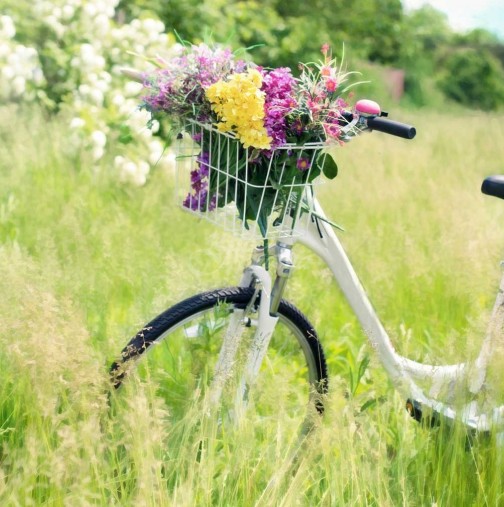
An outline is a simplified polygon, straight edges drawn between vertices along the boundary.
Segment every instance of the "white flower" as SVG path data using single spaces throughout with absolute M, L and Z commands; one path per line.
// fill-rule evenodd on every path
M 44 77 L 42 69 L 39 67 L 35 67 L 32 71 L 32 79 L 35 85 L 41 85 L 45 82 Z
M 82 118 L 78 117 L 73 117 L 69 125 L 71 129 L 80 129 L 84 127 L 85 126 L 85 122 Z
M 26 88 L 26 82 L 25 78 L 19 75 L 13 79 L 13 80 L 11 84 L 12 90 L 14 96 L 20 96 L 25 92 Z
M 131 125 L 134 130 L 139 133 L 145 131 L 143 130 L 148 130 L 146 126 L 148 121 L 149 121 L 151 116 L 149 112 L 143 109 L 139 109 L 136 107 L 131 114 L 127 124 Z
M 120 174 L 120 180 L 124 182 L 132 181 L 134 178 L 137 171 L 137 167 L 135 163 L 129 160 L 123 159 L 119 166 Z
M 147 179 L 147 177 L 150 171 L 150 167 L 148 163 L 144 161 L 140 161 L 137 166 L 138 168 L 137 172 L 135 176 L 134 183 L 139 186 L 141 186 L 145 184 Z
M 65 27 L 61 24 L 53 13 L 51 13 L 51 14 L 45 17 L 44 20 L 47 25 L 54 31 L 58 38 L 64 37 L 63 36 L 65 32 Z
M 84 12 L 90 17 L 94 17 L 97 13 L 97 9 L 95 5 L 91 2 L 85 2 L 84 6 L 83 7 Z
M 146 34 L 150 41 L 155 41 L 160 33 L 164 32 L 165 28 L 164 24 L 160 21 L 152 18 L 146 18 L 141 23 L 141 27 L 142 31 Z
M 105 152 L 103 148 L 98 146 L 94 146 L 92 150 L 92 156 L 94 161 L 97 161 L 103 157 L 104 153 Z
M 64 5 L 62 9 L 62 18 L 65 20 L 70 20 L 73 16 L 75 12 L 75 8 L 71 5 L 67 5 L 69 4 L 65 5 Z
M 111 101 L 115 106 L 120 107 L 124 104 L 125 100 L 125 97 L 119 92 L 114 92 L 114 94 Z
M 138 105 L 138 103 L 134 100 L 125 98 L 123 103 L 119 106 L 120 111 L 119 111 L 121 115 L 130 117 L 129 116 L 133 114 L 134 114 L 137 109 Z
M 104 95 L 102 91 L 96 88 L 92 88 L 90 92 L 89 97 L 91 101 L 95 104 L 100 105 L 103 103 L 104 99 Z
M 78 88 L 78 93 L 85 97 L 89 95 L 91 88 L 88 84 L 81 84 Z
M 16 31 L 14 23 L 11 17 L 4 15 L 0 17 L 0 35 L 8 39 L 12 39 L 16 35 Z
M 141 91 L 143 87 L 144 86 L 140 83 L 131 81 L 128 81 L 124 87 L 124 91 L 126 96 L 137 96 Z
M 14 78 L 15 74 L 14 70 L 12 67 L 5 65 L 4 67 L 0 69 L 1 75 L 2 73 L 2 78 L 10 81 L 11 80 Z
M 18 69 L 23 66 L 21 64 L 20 66 L 22 59 L 21 60 L 22 52 L 21 50 L 20 52 L 20 48 L 16 48 L 15 51 L 12 52 L 8 55 L 7 60 L 7 65 L 14 69 Z
M 101 147 L 102 148 L 106 145 L 107 139 L 105 133 L 99 130 L 96 130 L 91 133 L 91 140 L 93 144 L 97 147 Z
M 24 46 L 25 45 L 18 45 L 15 51 L 21 60 L 31 61 L 29 60 L 35 61 L 38 59 L 38 55 L 37 51 L 33 48 Z
M 109 18 L 106 14 L 100 13 L 94 20 L 94 25 L 98 35 L 105 36 L 108 32 L 110 28 L 110 23 Z
M 122 165 L 124 161 L 125 160 L 123 156 L 122 156 L 119 155 L 114 158 L 114 164 L 115 168 L 119 169 Z
M 3 58 L 7 57 L 7 56 L 10 52 L 10 48 L 8 44 L 0 42 L 0 59 Z
M 82 66 L 88 69 L 100 69 L 104 68 L 106 63 L 105 58 L 101 55 L 97 54 L 96 50 L 90 43 L 85 43 L 80 45 L 80 58 Z
M 119 172 L 119 180 L 125 183 L 131 183 L 138 186 L 141 186 L 145 184 L 150 168 L 149 164 L 143 161 L 136 163 L 131 160 L 121 156 L 116 156 L 114 160 L 114 166 Z

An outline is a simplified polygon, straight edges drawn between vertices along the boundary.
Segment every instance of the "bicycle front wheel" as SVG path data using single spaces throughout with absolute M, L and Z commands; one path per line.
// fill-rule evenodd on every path
M 218 401 L 218 418 L 221 422 L 233 420 L 236 416 L 237 390 L 243 370 L 243 362 L 257 329 L 258 296 L 253 288 L 234 287 L 205 292 L 181 302 L 164 312 L 144 327 L 123 349 L 121 360 L 114 363 L 111 369 L 112 379 L 116 388 L 123 384 L 144 388 L 147 384 L 149 393 L 162 399 L 173 422 L 185 421 L 182 426 L 186 428 L 193 423 L 186 417 L 198 417 L 209 411 L 208 395 L 215 380 L 216 366 L 224 337 L 229 340 L 229 332 L 235 333 L 240 345 L 234 356 L 232 369 L 227 376 Z M 252 386 L 247 386 L 245 405 L 246 423 L 265 431 L 267 426 L 291 426 L 293 434 L 306 427 L 306 421 L 313 420 L 314 414 L 323 412 L 323 396 L 327 390 L 327 370 L 323 351 L 313 327 L 302 313 L 291 304 L 282 299 L 278 312 L 279 318 L 256 380 Z

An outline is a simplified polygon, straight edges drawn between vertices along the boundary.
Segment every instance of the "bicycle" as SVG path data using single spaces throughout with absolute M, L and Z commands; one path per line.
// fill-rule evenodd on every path
M 409 414 L 418 421 L 427 420 L 432 423 L 440 418 L 461 422 L 472 430 L 485 432 L 503 424 L 504 407 L 481 408 L 474 398 L 486 389 L 486 370 L 496 342 L 504 329 L 504 276 L 495 302 L 487 335 L 474 362 L 444 365 L 423 364 L 404 357 L 396 352 L 330 222 L 314 195 L 314 185 L 310 184 L 300 189 L 293 185 L 281 214 L 270 226 L 273 234 L 253 251 L 251 264 L 245 269 L 237 286 L 203 292 L 178 303 L 151 321 L 131 339 L 111 367 L 113 387 L 119 388 L 133 370 L 140 380 L 147 380 L 167 401 L 174 417 L 182 417 L 191 409 L 205 414 L 217 411 L 219 420 L 239 421 L 244 413 L 256 413 L 263 425 L 274 413 L 298 427 L 310 428 L 317 415 L 322 413 L 329 385 L 325 354 L 314 327 L 301 311 L 282 297 L 287 283 L 294 269 L 293 248 L 298 242 L 315 253 L 329 268 L 365 332 L 376 355 L 396 388 L 404 397 Z M 412 140 L 417 132 L 414 127 L 388 119 L 375 102 L 362 100 L 343 118 L 348 141 L 357 133 L 374 130 Z M 491 176 L 483 182 L 482 192 L 504 199 L 504 176 Z M 223 225 L 235 232 L 249 234 L 247 222 L 239 219 L 235 207 Z M 221 215 L 207 205 L 197 205 L 192 211 L 211 221 L 219 223 Z M 229 178 L 229 160 L 223 159 L 219 167 L 210 167 L 216 178 Z M 193 127 L 206 135 L 223 135 L 196 123 Z M 459 401 L 461 387 L 474 399 L 468 403 Z M 274 276 L 270 273 L 269 262 L 273 257 L 276 265 Z M 154 367 L 148 361 L 135 361 L 148 355 Z M 275 244 L 268 244 L 271 237 L 275 237 Z M 320 151 L 320 145 L 308 148 Z M 233 142 L 223 136 L 223 143 Z M 198 155 L 189 153 L 189 160 Z

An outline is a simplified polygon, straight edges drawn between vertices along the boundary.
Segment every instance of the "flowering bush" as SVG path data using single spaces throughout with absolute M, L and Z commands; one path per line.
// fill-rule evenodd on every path
M 0 15 L 0 104 L 7 102 L 28 103 L 37 102 L 62 117 L 69 127 L 68 148 L 79 154 L 83 151 L 88 154 L 96 169 L 102 165 L 107 154 L 116 157 L 111 165 L 119 180 L 136 185 L 144 184 L 152 167 L 156 165 L 171 166 L 174 157 L 166 149 L 166 143 L 156 135 L 156 124 L 150 130 L 145 126 L 149 113 L 138 110 L 138 95 L 143 86 L 125 79 L 118 69 L 124 65 L 134 65 L 137 57 L 133 53 L 152 55 L 178 50 L 172 36 L 166 34 L 164 24 L 155 19 L 135 19 L 128 23 L 119 23 L 117 9 L 119 0 L 33 0 L 30 5 L 32 16 L 26 16 L 26 4 L 11 3 L 8 15 Z
M 158 69 L 141 75 L 145 90 L 142 105 L 156 119 L 160 114 L 167 117 L 176 128 L 189 131 L 200 148 L 195 167 L 191 174 L 191 192 L 184 201 L 184 206 L 196 211 L 209 211 L 234 201 L 243 220 L 256 220 L 264 237 L 268 228 L 268 218 L 274 210 L 293 215 L 299 212 L 304 187 L 322 172 L 330 178 L 336 176 L 337 168 L 331 157 L 321 152 L 324 146 L 342 141 L 349 128 L 342 113 L 348 105 L 341 94 L 347 91 L 341 87 L 348 76 L 331 56 L 327 44 L 322 47 L 323 60 L 318 63 L 300 65 L 301 75 L 296 79 L 288 68 L 264 69 L 238 59 L 228 50 L 200 45 L 184 47 L 180 55 L 170 60 L 157 59 Z M 226 177 L 211 177 L 212 169 L 219 171 L 226 160 Z M 208 127 L 195 132 L 192 122 L 213 126 L 215 133 Z M 219 132 L 236 139 L 233 145 L 218 138 Z
M 16 29 L 13 20 L 8 16 L 0 16 L 0 101 L 17 100 L 24 98 L 34 99 L 36 95 L 36 88 L 44 84 L 44 79 L 38 53 L 34 48 L 28 47 L 18 43 L 14 39 L 16 33 Z

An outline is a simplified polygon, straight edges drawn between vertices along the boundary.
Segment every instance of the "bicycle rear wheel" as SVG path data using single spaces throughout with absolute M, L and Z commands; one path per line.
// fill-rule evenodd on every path
M 149 392 L 163 400 L 173 423 L 184 421 L 180 429 L 196 424 L 195 420 L 215 409 L 208 406 L 208 396 L 223 338 L 230 329 L 240 335 L 240 347 L 233 362 L 232 375 L 226 378 L 216 411 L 219 422 L 232 421 L 236 418 L 236 395 L 247 347 L 257 328 L 258 297 L 253 288 L 234 287 L 205 292 L 178 303 L 145 326 L 123 349 L 120 360 L 111 365 L 111 376 L 115 387 L 125 384 L 142 388 L 148 385 Z M 248 389 L 245 404 L 246 424 L 254 426 L 255 430 L 265 432 L 268 427 L 290 427 L 293 435 L 310 425 L 315 414 L 323 412 L 323 396 L 327 390 L 327 369 L 323 351 L 315 331 L 304 315 L 290 303 L 282 300 L 278 311 L 279 319 L 255 384 Z

